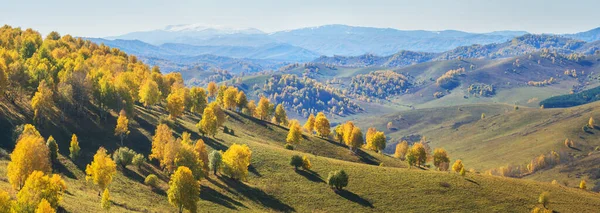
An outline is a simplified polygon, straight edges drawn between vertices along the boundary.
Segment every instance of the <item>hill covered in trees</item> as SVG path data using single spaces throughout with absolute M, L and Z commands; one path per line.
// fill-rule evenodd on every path
M 357 56 L 335 56 L 331 57 L 323 56 L 312 61 L 316 63 L 326 63 L 340 66 L 359 67 L 373 66 L 386 67 L 402 67 L 430 61 L 435 61 L 459 59 L 492 59 L 514 57 L 541 51 L 544 51 L 569 55 L 574 54 L 570 57 L 583 57 L 580 55 L 591 55 L 599 53 L 598 42 L 591 42 L 587 43 L 583 41 L 556 35 L 541 35 L 528 34 L 516 37 L 509 41 L 489 44 L 475 44 L 468 46 L 460 46 L 453 49 L 438 53 L 417 52 L 403 51 L 387 56 L 379 56 L 368 54 Z
M 186 87 L 181 73 L 162 74 L 157 67 L 150 67 L 133 56 L 116 49 L 52 32 L 43 39 L 36 31 L 5 26 L 0 29 L 0 114 L 0 172 L 7 175 L 0 182 L 0 209 L 22 212 L 47 211 L 74 212 L 105 211 L 130 212 L 219 211 L 261 211 L 302 212 L 316 210 L 329 212 L 366 211 L 528 211 L 535 208 L 584 212 L 597 210 L 600 198 L 583 184 L 579 189 L 561 185 L 490 176 L 464 168 L 470 166 L 466 157 L 460 158 L 425 139 L 396 151 L 392 157 L 381 152 L 388 142 L 386 135 L 374 128 L 362 128 L 350 121 L 337 126 L 331 124 L 324 108 L 315 110 L 304 125 L 288 117 L 284 106 L 291 95 L 315 102 L 331 99 L 346 106 L 355 106 L 336 89 L 317 84 L 314 80 L 291 75 L 255 76 L 228 85 L 211 82 L 205 87 Z M 265 91 L 273 91 L 271 100 L 264 96 L 255 99 L 244 92 L 245 85 L 254 82 L 264 81 Z M 404 78 L 397 76 L 400 86 Z

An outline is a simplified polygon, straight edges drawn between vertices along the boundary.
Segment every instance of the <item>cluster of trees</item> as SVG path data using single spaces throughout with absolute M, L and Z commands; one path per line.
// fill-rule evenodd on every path
M 569 76 L 575 78 L 579 77 L 578 76 L 577 71 L 575 69 L 569 70 L 568 69 L 564 71 L 564 75 Z M 582 73 L 583 75 L 583 70 Z
M 360 128 L 354 125 L 355 124 L 351 121 L 347 121 L 346 123 L 338 125 L 334 130 L 334 139 L 339 141 L 340 143 L 343 142 L 353 151 L 356 152 L 360 146 L 361 147 L 364 143 L 364 141 L 363 134 Z
M 548 85 L 550 85 L 556 82 L 554 78 L 552 77 L 549 78 L 551 79 L 547 79 L 542 81 L 529 81 L 528 84 L 530 86 L 542 87 Z
M 437 148 L 433 150 L 433 154 L 431 153 L 431 149 L 429 146 L 425 137 L 421 137 L 420 141 L 412 144 L 411 147 L 408 142 L 404 140 L 397 144 L 395 150 L 394 157 L 402 160 L 406 160 L 411 166 L 415 166 L 420 167 L 426 165 L 426 163 L 433 161 L 434 166 L 440 171 L 448 171 L 450 159 L 446 150 L 442 148 Z
M 551 151 L 550 153 L 541 155 L 532 159 L 529 164 L 521 165 L 509 165 L 496 168 L 486 171 L 486 174 L 491 175 L 509 177 L 522 177 L 523 175 L 530 174 L 537 171 L 551 168 L 563 162 L 569 161 L 570 156 L 566 153 L 562 152 Z
M 360 74 L 353 77 L 350 84 L 348 88 L 350 93 L 355 96 L 370 97 L 376 97 L 382 99 L 386 99 L 391 96 L 402 94 L 408 92 L 408 90 L 412 85 L 406 76 L 390 70 L 383 70 L 371 72 L 367 74 Z
M 295 112 L 306 117 L 311 113 L 323 111 L 339 115 L 344 115 L 357 112 L 361 110 L 359 106 L 344 95 L 340 90 L 333 87 L 324 85 L 316 80 L 307 77 L 301 78 L 295 75 L 286 74 L 282 75 L 274 75 L 267 79 L 262 89 L 262 93 L 275 102 L 282 103 L 286 108 L 291 109 Z
M 15 148 L 11 154 L 11 160 L 8 165 L 6 175 L 11 186 L 18 191 L 16 201 L 12 201 L 6 192 L 0 190 L 0 209 L 7 212 L 33 212 L 37 210 L 48 210 L 52 212 L 57 208 L 67 187 L 65 183 L 60 176 L 52 173 L 52 165 L 56 160 L 58 150 L 56 142 L 51 135 L 46 142 L 34 126 L 27 124 L 17 138 Z
M 365 139 L 366 143 L 364 146 L 364 148 L 378 152 L 382 152 L 385 148 L 386 144 L 386 140 L 387 140 L 385 135 L 384 132 L 378 131 L 374 128 L 372 127 L 367 130 L 366 137 Z
M 589 89 L 578 93 L 562 95 L 551 97 L 540 102 L 540 105 L 542 105 L 546 108 L 564 108 L 568 107 L 577 106 L 600 100 L 600 87 L 594 87 L 596 88 Z
M 303 125 L 304 130 L 311 134 L 316 133 L 316 135 L 322 138 L 324 138 L 329 137 L 329 136 L 331 132 L 330 127 L 330 123 L 326 116 L 323 112 L 319 112 L 315 118 L 314 114 L 310 114 L 304 126 Z
M 488 84 L 479 83 L 477 84 L 472 84 L 468 87 L 467 92 L 472 95 L 483 97 L 490 97 L 495 95 L 495 90 L 493 86 Z
M 450 70 L 448 71 L 437 79 L 436 81 L 436 85 L 442 88 L 450 90 L 456 87 L 460 84 L 458 77 L 464 75 L 465 73 L 465 69 L 463 68 L 458 68 L 460 69 Z
M 161 74 L 158 67 L 151 68 L 134 57 L 119 50 L 68 35 L 62 36 L 55 32 L 51 32 L 43 40 L 39 33 L 30 29 L 24 30 L 3 25 L 0 29 L 1 40 L 0 47 L 0 91 L 12 100 L 19 96 L 32 94 L 31 105 L 37 121 L 41 122 L 59 111 L 66 113 L 83 113 L 85 105 L 91 102 L 105 111 L 113 110 L 117 111 L 124 109 L 128 117 L 134 116 L 134 105 L 138 103 L 147 107 L 165 103 L 171 118 L 177 118 L 187 109 L 193 112 L 202 112 L 206 102 L 206 98 L 199 88 L 186 88 L 183 83 L 183 79 L 179 73 Z M 99 113 L 100 118 L 105 118 L 109 113 Z M 193 96 L 192 91 L 197 92 Z

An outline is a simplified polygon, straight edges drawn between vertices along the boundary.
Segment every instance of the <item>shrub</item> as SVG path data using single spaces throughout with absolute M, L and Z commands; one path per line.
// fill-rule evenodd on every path
M 118 149 L 113 153 L 113 159 L 115 162 L 123 167 L 127 167 L 126 166 L 131 164 L 136 153 L 132 150 L 126 147 L 122 147 Z
M 342 190 L 342 188 L 347 186 L 349 177 L 348 176 L 344 170 L 337 170 L 339 171 L 334 171 L 329 173 L 327 180 L 328 185 L 336 190 Z
M 159 181 L 157 176 L 153 174 L 148 175 L 145 179 L 143 183 L 154 188 L 156 188 L 158 185 L 158 181 Z
M 582 179 L 580 183 L 579 188 L 585 190 L 587 189 L 586 185 L 586 181 Z
M 132 163 L 139 168 L 141 168 L 141 167 L 146 161 L 146 160 L 143 154 L 136 154 L 133 158 Z
M 297 155 L 293 155 L 290 160 L 290 164 L 292 167 L 293 165 L 296 170 L 303 165 L 303 160 L 301 156 Z
M 307 156 L 303 156 L 302 159 L 302 168 L 305 170 L 310 170 L 312 167 L 312 165 L 310 161 Z
M 544 192 L 541 194 L 540 195 L 538 199 L 538 202 L 543 205 L 544 208 L 547 208 L 547 206 L 550 201 L 550 194 L 548 192 Z
M 461 176 L 465 176 L 466 172 L 464 168 L 465 167 L 461 168 L 460 172 L 459 172 Z
M 289 144 L 286 143 L 284 146 L 284 148 L 290 150 L 294 150 L 294 149 L 293 145 Z

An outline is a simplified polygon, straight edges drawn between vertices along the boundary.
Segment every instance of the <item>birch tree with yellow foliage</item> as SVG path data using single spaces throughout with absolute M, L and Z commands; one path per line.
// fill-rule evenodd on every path
M 100 147 L 97 151 L 93 158 L 92 162 L 86 166 L 86 181 L 92 181 L 96 185 L 98 185 L 100 189 L 99 193 L 106 189 L 112 181 L 114 174 L 116 174 L 116 163 L 112 159 L 107 153 L 106 148 Z

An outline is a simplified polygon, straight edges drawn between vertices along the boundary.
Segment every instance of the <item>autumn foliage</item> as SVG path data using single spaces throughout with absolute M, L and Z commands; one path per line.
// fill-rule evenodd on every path
M 20 189 L 25 183 L 30 174 L 35 171 L 39 171 L 43 173 L 47 173 L 51 171 L 50 152 L 42 137 L 36 134 L 28 134 L 25 130 L 23 134 L 18 140 L 15 148 L 11 156 L 11 160 L 7 167 L 7 175 L 10 183 L 14 189 Z
M 248 146 L 244 144 L 242 145 L 234 144 L 229 147 L 229 149 L 222 154 L 222 160 L 224 167 L 223 169 L 225 174 L 229 176 L 234 179 L 245 180 L 248 174 L 248 167 L 250 163 L 252 152 Z

